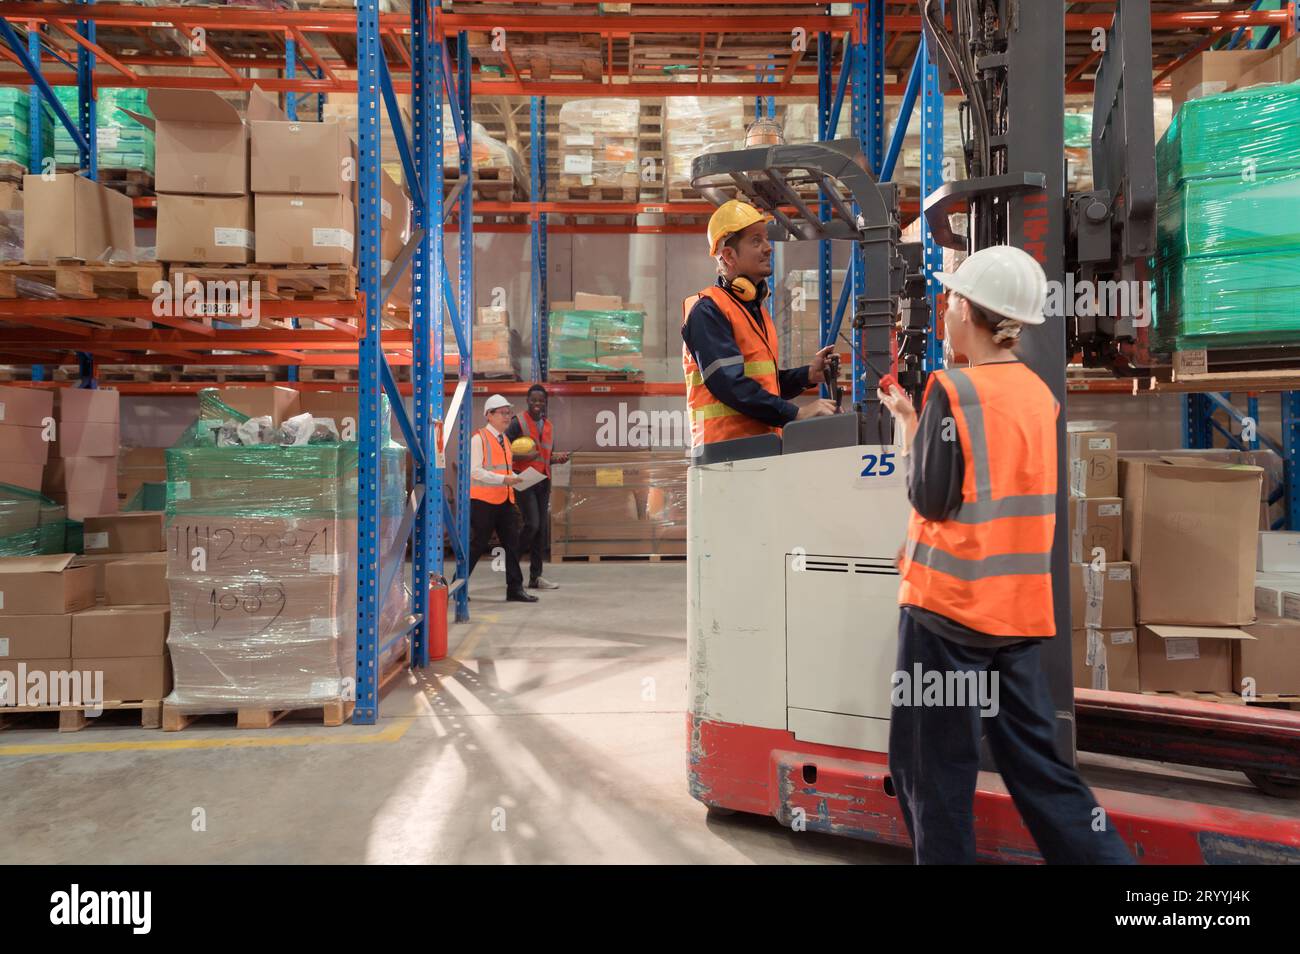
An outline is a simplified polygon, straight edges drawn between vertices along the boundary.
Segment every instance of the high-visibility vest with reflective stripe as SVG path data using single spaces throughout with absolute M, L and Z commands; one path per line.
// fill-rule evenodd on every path
M 550 461 L 553 444 L 553 434 L 551 421 L 548 417 L 543 420 L 539 433 L 536 423 L 530 414 L 526 413 L 520 417 L 522 430 L 534 441 L 538 451 L 538 458 L 523 465 L 522 469 L 533 468 L 550 477 Z
M 957 513 L 941 521 L 926 520 L 913 510 L 901 570 L 900 605 L 922 607 L 986 635 L 1014 637 L 1045 637 L 1055 635 L 1051 567 L 1051 554 L 1055 528 L 1057 477 L 1056 421 L 1059 407 L 1044 381 L 1019 361 L 937 372 L 931 376 L 927 389 L 942 387 L 949 398 L 954 436 L 959 441 L 964 463 L 962 503 Z
M 505 475 L 513 474 L 513 458 L 509 442 L 498 442 L 497 438 L 486 428 L 482 428 L 478 432 L 483 450 L 483 469 Z M 514 503 L 515 497 L 513 488 L 502 485 L 487 484 L 471 478 L 470 497 L 493 504 L 501 504 L 509 501 Z
M 687 402 L 691 420 L 692 446 L 769 433 L 779 433 L 780 429 L 760 422 L 719 401 L 706 386 L 707 378 L 724 366 L 743 365 L 743 373 L 771 393 L 779 396 L 778 347 L 775 327 L 766 308 L 759 306 L 764 329 L 758 330 L 750 313 L 721 287 L 713 286 L 683 301 L 683 327 L 699 297 L 709 297 L 729 320 L 740 355 L 722 359 L 703 369 L 699 368 L 689 348 L 683 343 L 683 366 L 686 384 Z

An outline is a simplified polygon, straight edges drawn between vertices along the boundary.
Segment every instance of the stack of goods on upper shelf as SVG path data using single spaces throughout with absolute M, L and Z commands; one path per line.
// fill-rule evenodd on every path
M 514 199 L 528 199 L 530 194 L 530 177 L 529 168 L 516 149 L 492 137 L 483 125 L 476 121 L 469 128 L 475 196 L 492 201 L 508 202 Z M 442 129 L 443 142 L 444 190 L 449 193 L 459 177 L 460 153 L 456 128 L 450 107 L 444 106 Z
M 580 372 L 614 372 L 641 373 L 645 311 L 644 306 L 637 304 L 625 304 L 620 296 L 590 294 L 578 291 L 573 302 L 553 302 L 549 318 L 549 370 Z
M 1159 234 L 1155 266 L 1156 310 L 1153 344 L 1160 351 L 1281 345 L 1300 343 L 1300 315 L 1295 306 L 1300 294 L 1300 83 L 1260 86 L 1189 101 L 1183 107 L 1157 148 L 1159 187 Z
M 559 112 L 559 175 L 552 181 L 558 192 L 551 199 L 598 199 L 614 201 L 636 201 L 641 176 L 638 167 L 638 140 L 640 125 L 640 103 L 637 99 L 603 99 L 571 100 L 562 105 Z
M 554 467 L 554 489 L 551 500 L 551 546 L 553 558 L 601 556 L 683 556 L 686 551 L 686 478 L 688 462 L 684 450 L 639 450 L 573 453 L 568 464 Z M 634 425 L 644 433 L 633 433 L 630 418 L 628 443 L 650 447 L 657 435 L 651 414 L 644 412 L 647 421 Z M 679 421 L 680 415 L 663 412 L 664 417 Z M 689 435 L 673 435 L 680 441 L 689 440 Z
M 479 307 L 476 313 L 472 331 L 473 373 L 518 379 L 521 375 L 521 362 L 524 350 L 519 332 L 511 327 L 508 309 L 502 307 Z M 459 346 L 449 318 L 444 321 L 444 350 L 448 373 L 454 375 L 454 366 L 459 359 Z
M 698 200 L 700 195 L 691 187 L 691 170 L 693 159 L 703 154 L 744 149 L 746 115 L 744 99 L 729 97 L 688 97 L 666 97 L 664 116 L 664 143 L 667 166 L 668 197 L 671 201 Z
M 23 182 L 23 258 L 25 262 L 37 264 L 71 260 L 89 263 L 112 262 L 133 262 L 137 259 L 132 200 L 123 194 L 82 176 L 70 173 L 59 173 L 53 176 L 25 175 Z
M 1264 456 L 1256 467 L 1253 455 L 1192 451 L 1117 452 L 1115 435 L 1096 422 L 1071 423 L 1068 436 L 1070 489 L 1071 607 L 1076 685 L 1115 691 L 1192 692 L 1229 695 L 1300 694 L 1300 620 L 1287 621 L 1283 597 L 1300 579 L 1276 577 L 1276 572 L 1300 571 L 1300 561 L 1294 561 L 1291 536 L 1260 532 L 1262 483 L 1273 462 Z M 1300 598 L 1291 610 L 1300 618 Z
M 314 707 L 347 701 L 355 672 L 358 444 L 339 440 L 339 421 L 300 411 L 297 392 L 281 388 L 230 388 L 200 391 L 199 420 L 167 454 L 168 484 L 166 519 L 167 576 L 172 620 L 168 644 L 175 668 L 175 688 L 167 703 L 189 712 Z M 380 549 L 389 567 L 401 567 L 391 553 L 400 528 L 405 496 L 405 453 L 385 435 L 381 452 Z M 409 604 L 402 574 L 384 580 L 379 635 L 386 662 L 405 652 Z M 388 420 L 386 401 L 380 419 Z
M 782 295 L 776 300 L 772 317 L 777 329 L 782 367 L 798 367 L 808 364 L 821 346 L 820 295 L 819 271 L 813 269 L 790 271 L 781 287 Z M 837 303 L 846 274 L 846 269 L 832 269 L 831 298 L 832 308 Z M 841 331 L 848 337 L 851 329 L 851 317 L 846 308 L 846 312 Z M 837 344 L 844 348 L 843 340 L 837 340 Z
M 1192 58 L 1171 73 L 1169 77 L 1173 107 L 1178 110 L 1188 101 L 1263 84 L 1295 82 L 1300 79 L 1300 43 L 1293 39 L 1265 50 L 1246 49 L 1205 51 Z
M 121 183 L 129 194 L 143 191 L 130 186 L 152 187 L 155 165 L 155 136 L 153 131 L 122 110 L 145 117 L 153 116 L 147 104 L 147 90 L 135 88 L 101 87 L 96 94 L 96 127 L 97 169 L 102 180 Z M 53 125 L 55 162 L 60 171 L 80 169 L 80 156 L 78 148 L 61 122 Z M 56 96 L 69 115 L 75 119 L 78 111 L 78 91 L 76 86 L 55 86 Z
M 28 170 L 30 158 L 30 103 L 29 92 L 26 87 L 8 86 L 0 88 L 0 167 L 9 166 L 14 168 L 0 168 L 6 179 L 16 179 Z M 48 146 L 53 140 L 53 122 L 48 109 L 41 109 L 41 140 L 37 155 L 44 156 L 48 154 Z

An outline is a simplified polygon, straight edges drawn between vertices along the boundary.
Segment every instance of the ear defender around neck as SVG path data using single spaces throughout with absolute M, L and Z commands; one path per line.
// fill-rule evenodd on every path
M 744 302 L 753 302 L 758 296 L 758 290 L 752 281 L 742 276 L 738 276 L 728 282 L 728 289 Z

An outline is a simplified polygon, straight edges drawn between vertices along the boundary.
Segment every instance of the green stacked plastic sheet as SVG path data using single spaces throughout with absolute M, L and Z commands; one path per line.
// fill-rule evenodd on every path
M 0 555 L 5 557 L 42 555 L 65 552 L 66 535 L 68 524 L 65 508 L 37 492 L 11 485 L 0 484 Z
M 607 311 L 585 310 L 560 310 L 549 313 L 549 367 L 558 370 L 616 371 L 627 369 L 626 357 L 640 355 L 642 351 L 645 315 L 642 311 L 629 310 Z M 622 358 L 622 362 L 610 360 L 616 357 Z
M 29 163 L 30 110 L 28 91 L 22 87 L 2 87 L 0 91 L 0 162 L 10 162 L 26 168 Z M 45 143 L 50 143 L 52 134 L 52 125 L 48 110 L 42 110 L 42 127 Z
M 1158 240 L 1154 271 L 1156 289 L 1153 345 L 1164 351 L 1209 348 L 1253 347 L 1300 344 L 1300 84 L 1262 86 L 1185 103 L 1156 150 L 1160 186 Z
M 1078 113 L 1065 113 L 1064 118 L 1064 145 L 1068 148 L 1090 148 L 1092 143 L 1092 112 L 1080 112 Z
M 104 88 L 99 91 L 96 108 L 97 150 L 98 166 L 102 169 L 120 169 L 141 170 L 150 174 L 154 173 L 155 143 L 154 133 L 119 110 L 126 109 L 147 116 L 151 115 L 147 105 L 147 89 Z M 59 166 L 79 165 L 79 153 L 66 129 L 59 122 L 54 129 L 54 154 Z M 78 106 L 77 90 L 73 87 L 58 87 L 55 94 L 74 119 Z

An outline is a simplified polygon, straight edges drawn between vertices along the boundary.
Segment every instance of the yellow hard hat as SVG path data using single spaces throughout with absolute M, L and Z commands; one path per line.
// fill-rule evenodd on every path
M 536 448 L 535 441 L 531 438 L 526 436 L 522 436 L 512 441 L 511 446 L 512 454 L 517 455 L 529 455 L 534 453 Z
M 708 237 L 710 245 L 710 255 L 716 256 L 721 243 L 729 236 L 757 223 L 773 221 L 773 217 L 740 200 L 732 199 L 720 206 L 712 215 L 708 224 Z

